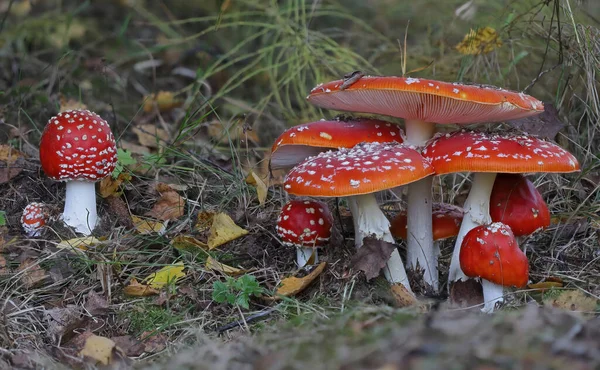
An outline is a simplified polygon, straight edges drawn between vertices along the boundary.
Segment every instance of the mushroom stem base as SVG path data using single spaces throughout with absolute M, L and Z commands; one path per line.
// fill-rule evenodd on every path
M 355 244 L 358 249 L 363 245 L 363 239 L 368 236 L 391 243 L 395 243 L 390 231 L 390 222 L 380 209 L 374 193 L 354 196 L 348 198 L 349 207 L 352 213 L 355 230 Z M 412 293 L 406 272 L 401 258 L 397 249 L 395 248 L 383 269 L 384 275 L 389 282 L 402 284 L 408 291 Z
M 314 248 L 306 247 L 308 248 L 300 247 L 297 250 L 297 264 L 300 269 L 310 263 L 311 264 L 318 264 L 318 253 L 316 248 Z
M 489 212 L 489 204 L 491 192 L 496 178 L 496 173 L 476 173 L 473 180 L 469 194 L 464 204 L 464 215 L 460 230 L 457 236 L 449 271 L 449 283 L 461 280 L 465 281 L 469 278 L 465 275 L 460 266 L 460 252 L 463 239 L 468 232 L 477 226 L 490 223 L 491 219 Z M 452 284 L 448 284 L 449 289 Z
M 481 279 L 481 282 L 483 290 L 484 306 L 481 311 L 485 313 L 493 313 L 497 304 L 503 302 L 503 286 L 496 284 L 484 279 Z
M 95 183 L 87 181 L 67 181 L 66 186 L 65 205 L 62 217 L 65 224 L 75 229 L 76 232 L 86 235 L 90 235 L 97 223 L 97 215 L 96 202 Z

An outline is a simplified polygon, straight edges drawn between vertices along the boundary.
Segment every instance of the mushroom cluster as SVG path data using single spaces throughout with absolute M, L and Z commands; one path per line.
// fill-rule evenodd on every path
M 374 120 L 319 121 L 290 128 L 278 138 L 272 149 L 271 168 L 288 171 L 283 187 L 291 195 L 321 197 L 346 197 L 354 220 L 356 246 L 360 247 L 365 236 L 373 236 L 381 240 L 392 241 L 394 235 L 407 241 L 407 269 L 422 272 L 423 286 L 434 292 L 439 289 L 438 262 L 439 249 L 433 242 L 441 237 L 437 227 L 448 227 L 443 233 L 445 237 L 457 236 L 449 273 L 449 285 L 472 278 L 490 281 L 490 275 L 461 262 L 473 260 L 473 251 L 472 242 L 484 240 L 480 235 L 499 234 L 510 240 L 511 248 L 519 249 L 515 235 L 526 235 L 549 226 L 549 213 L 540 194 L 523 173 L 566 173 L 580 170 L 576 157 L 554 143 L 523 133 L 500 133 L 460 130 L 446 134 L 435 133 L 437 123 L 461 125 L 499 122 L 536 115 L 544 111 L 543 103 L 529 95 L 492 86 L 444 82 L 417 78 L 364 76 L 358 73 L 343 79 L 321 84 L 311 90 L 307 101 L 321 108 L 347 112 L 368 113 L 404 119 L 405 137 L 396 125 Z M 432 177 L 457 172 L 474 172 L 471 189 L 461 211 L 432 203 Z M 377 191 L 407 185 L 407 211 L 390 224 L 379 208 L 374 195 Z M 403 284 L 411 292 L 399 254 L 395 250 L 383 271 L 390 282 Z M 489 283 L 483 283 L 487 301 L 484 310 L 490 313 L 502 297 L 502 291 L 497 288 L 490 294 Z M 522 286 L 527 279 L 522 276 L 501 276 L 501 285 Z M 485 242 L 495 246 L 495 241 Z M 504 265 L 501 259 L 496 265 Z

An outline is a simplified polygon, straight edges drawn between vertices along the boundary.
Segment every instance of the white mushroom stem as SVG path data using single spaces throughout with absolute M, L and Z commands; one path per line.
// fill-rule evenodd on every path
M 423 280 L 436 292 L 439 286 L 438 279 L 437 256 L 434 248 L 432 230 L 432 188 L 433 176 L 429 176 L 421 180 L 408 184 L 407 207 L 407 268 L 414 269 L 418 266 L 423 272 Z M 419 121 L 406 120 L 405 125 L 408 144 L 421 147 L 433 136 L 435 129 L 435 124 Z
M 86 181 L 66 181 L 66 188 L 65 205 L 63 215 L 63 220 L 67 225 L 72 227 L 80 234 L 89 235 L 96 225 L 97 220 L 95 182 Z
M 480 310 L 485 313 L 493 313 L 495 309 L 497 303 L 503 302 L 503 286 L 496 284 L 484 279 L 481 279 L 481 284 L 483 289 L 484 307 Z
M 496 173 L 475 173 L 469 194 L 463 206 L 464 211 L 464 215 L 460 230 L 457 236 L 449 271 L 449 282 L 453 282 L 461 280 L 465 281 L 469 279 L 463 272 L 461 268 L 459 259 L 462 242 L 466 234 L 471 230 L 477 226 L 487 224 L 491 222 L 491 218 L 489 212 L 489 204 L 491 192 L 496 178 Z
M 306 247 L 297 247 L 297 264 L 299 268 L 301 268 L 312 262 L 311 264 L 318 264 L 318 253 L 316 248 Z M 312 261 L 310 260 L 312 256 Z
M 349 205 L 353 218 L 355 233 L 355 244 L 358 249 L 363 245 L 363 239 L 368 236 L 391 243 L 395 242 L 390 231 L 390 224 L 388 219 L 380 209 L 373 192 L 368 194 L 353 196 L 348 198 Z M 412 292 L 402 260 L 397 249 L 395 248 L 386 264 L 384 268 L 384 274 L 386 278 L 390 283 L 401 284 L 410 292 Z

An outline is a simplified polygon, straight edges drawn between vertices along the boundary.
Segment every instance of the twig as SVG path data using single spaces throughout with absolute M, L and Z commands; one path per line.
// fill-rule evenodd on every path
M 552 71 L 558 67 L 562 65 L 562 63 L 559 63 L 547 69 L 540 72 L 537 77 L 533 79 L 531 83 L 526 87 L 524 88 L 522 92 L 525 93 L 532 87 L 534 86 L 541 77 L 547 73 L 551 72 Z
M 244 326 L 249 330 L 248 324 L 258 320 L 271 314 L 275 309 L 271 308 L 266 310 L 265 310 L 249 316 L 245 318 L 242 316 L 243 319 L 232 322 L 217 328 L 216 330 L 219 335 L 225 332 L 235 328 Z

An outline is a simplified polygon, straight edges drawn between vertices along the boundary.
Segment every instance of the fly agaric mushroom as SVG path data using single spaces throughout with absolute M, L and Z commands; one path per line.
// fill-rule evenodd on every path
M 58 114 L 49 120 L 42 135 L 39 148 L 41 165 L 46 175 L 54 180 L 66 182 L 65 208 L 62 217 L 64 222 L 82 234 L 89 235 L 96 225 L 97 221 L 95 183 L 112 173 L 116 165 L 117 159 L 117 151 L 114 137 L 107 122 L 95 113 L 85 110 L 70 110 Z
M 353 217 L 355 232 L 355 244 L 357 248 L 362 246 L 364 238 L 370 236 L 393 244 L 394 240 L 389 229 L 390 223 L 378 206 L 374 193 L 410 183 L 432 174 L 433 170 L 431 166 L 416 150 L 398 143 L 362 143 L 350 149 L 342 148 L 337 151 L 328 151 L 309 158 L 292 169 L 285 178 L 284 187 L 288 193 L 300 196 L 329 197 L 349 197 L 348 202 Z M 384 273 L 389 282 L 403 284 L 407 291 L 411 291 L 403 264 L 396 248 L 387 263 Z
M 331 231 L 333 224 L 333 218 L 327 205 L 323 202 L 311 200 L 292 200 L 285 204 L 282 209 L 277 221 L 276 231 L 283 244 L 296 247 L 297 249 L 297 263 L 299 267 L 303 267 L 311 261 L 311 256 L 313 265 L 318 262 L 318 255 L 317 248 L 321 247 L 327 243 L 331 235 Z
M 48 210 L 45 204 L 38 202 L 32 202 L 25 207 L 22 215 L 20 220 L 23 228 L 27 236 L 32 237 L 37 237 L 41 235 L 41 233 L 49 218 Z
M 503 301 L 503 287 L 508 286 L 523 287 L 527 284 L 529 267 L 527 257 L 519 248 L 514 235 L 509 226 L 498 222 L 487 225 L 481 225 L 474 228 L 469 231 L 462 242 L 460 253 L 460 265 L 466 276 L 474 278 L 480 278 L 483 290 L 484 303 L 483 312 L 490 313 L 494 311 L 496 304 Z
M 461 246 L 464 236 L 476 226 L 488 224 L 492 221 L 489 212 L 490 196 L 497 173 L 528 173 L 535 172 L 566 173 L 579 171 L 579 163 L 574 156 L 556 144 L 531 136 L 523 135 L 486 133 L 461 130 L 450 134 L 440 135 L 430 141 L 423 151 L 424 158 L 429 159 L 434 168 L 437 175 L 459 172 L 475 172 L 470 191 L 463 207 L 465 213 L 456 242 L 449 272 L 449 286 L 456 281 L 468 279 L 460 268 L 459 258 Z
M 355 118 L 346 120 L 338 118 L 334 120 L 322 120 L 292 127 L 283 132 L 276 140 L 271 150 L 270 166 L 272 170 L 289 169 L 308 157 L 330 149 L 345 148 L 350 148 L 362 142 L 395 142 L 402 143 L 404 134 L 399 126 L 385 121 L 370 119 Z
M 545 228 L 549 226 L 551 221 L 550 212 L 543 198 L 531 181 L 522 175 L 502 173 L 497 175 L 492 190 L 490 200 L 490 214 L 492 222 L 501 222 L 509 226 L 516 237 L 530 235 L 537 231 Z
M 363 76 L 354 74 L 347 80 L 339 80 L 320 85 L 311 90 L 308 101 L 319 107 L 341 111 L 372 113 L 405 119 L 406 143 L 420 147 L 432 137 L 435 130 L 435 124 L 467 124 L 504 121 L 535 115 L 544 111 L 543 103 L 528 95 L 491 86 L 443 82 L 418 78 Z M 437 265 L 428 261 L 435 261 L 431 231 L 432 176 L 408 186 L 407 210 L 408 214 L 407 265 L 411 269 L 418 265 L 425 270 L 424 279 L 436 291 L 438 286 L 437 273 Z
M 440 253 L 439 242 L 448 238 L 455 237 L 459 232 L 464 213 L 463 209 L 457 206 L 445 203 L 433 203 L 432 208 L 432 232 L 434 243 L 434 250 L 436 259 Z M 390 230 L 393 236 L 405 240 L 407 239 L 407 215 L 405 210 L 396 215 L 391 222 Z

